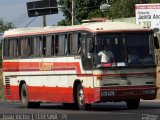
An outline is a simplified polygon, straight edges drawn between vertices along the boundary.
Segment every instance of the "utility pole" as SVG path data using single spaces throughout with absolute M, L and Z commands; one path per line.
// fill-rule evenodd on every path
M 46 25 L 46 15 L 43 15 L 43 27 L 47 26 Z
M 74 15 L 75 11 L 75 2 L 74 4 L 75 0 L 72 0 L 72 25 L 74 25 L 75 19 L 74 21 L 75 15 L 75 13 Z

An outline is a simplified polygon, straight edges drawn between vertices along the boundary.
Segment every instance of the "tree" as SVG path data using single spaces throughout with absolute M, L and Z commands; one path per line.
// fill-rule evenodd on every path
M 4 22 L 3 19 L 0 19 L 0 32 L 4 32 L 6 30 L 14 28 L 14 25 L 10 22 Z
M 0 33 L 5 31 L 6 30 L 14 28 L 14 25 L 10 22 L 4 22 L 1 18 L 0 21 Z M 2 56 L 2 48 L 1 45 L 2 47 L 1 43 L 1 39 L 0 41 L 0 57 Z M 1 67 L 2 67 L 2 63 L 1 65 L 2 61 L 0 58 L 0 66 Z
M 84 19 L 89 19 L 93 17 L 109 17 L 111 19 L 126 17 L 131 17 L 135 16 L 135 4 L 153 3 L 159 3 L 159 0 L 108 0 L 111 7 L 109 11 L 110 12 L 102 12 L 100 9 L 100 5 L 107 2 L 105 1 L 107 0 L 75 0 L 75 4 L 76 8 L 75 10 L 76 14 L 76 18 L 80 21 Z M 71 25 L 71 12 L 70 14 L 71 8 L 71 0 L 59 0 L 60 5 L 67 7 L 62 9 L 62 11 L 65 17 L 65 20 L 60 21 L 58 24 L 61 25 Z M 68 8 L 70 10 L 69 11 L 68 11 L 66 8 Z
M 116 0 L 114 1 L 116 2 L 112 3 L 111 8 L 109 12 L 109 14 L 110 18 L 114 19 L 117 18 L 130 17 L 134 17 L 135 15 L 135 4 L 140 4 L 153 3 L 157 3 L 160 1 L 158 0 Z
M 75 9 L 76 17 L 78 21 L 81 21 L 85 19 L 88 19 L 94 16 L 95 17 L 102 17 L 106 16 L 105 13 L 102 12 L 99 8 L 101 4 L 106 2 L 106 0 L 75 0 L 75 4 L 76 8 Z M 65 6 L 65 7 L 61 9 L 65 17 L 65 20 L 60 21 L 58 24 L 61 25 L 71 25 L 71 14 L 72 13 L 68 12 L 72 10 L 71 5 L 72 5 L 71 0 L 60 0 L 59 2 L 61 6 Z

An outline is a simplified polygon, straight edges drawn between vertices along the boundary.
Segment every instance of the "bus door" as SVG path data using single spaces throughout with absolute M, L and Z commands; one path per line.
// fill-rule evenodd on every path
M 86 83 L 83 83 L 87 86 L 85 87 L 93 87 L 93 47 L 92 49 L 93 45 L 93 37 L 90 35 L 86 33 L 84 33 L 83 32 L 81 41 L 82 49 L 81 53 L 82 55 L 82 62 L 83 72 L 85 73 L 83 73 L 85 78 L 84 79 Z

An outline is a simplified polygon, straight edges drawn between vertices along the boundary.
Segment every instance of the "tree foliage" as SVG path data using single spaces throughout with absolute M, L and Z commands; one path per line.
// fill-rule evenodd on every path
M 135 4 L 139 4 L 152 3 L 157 3 L 160 1 L 158 0 L 113 0 L 115 1 L 111 3 L 111 7 L 112 6 L 108 14 L 109 14 L 110 18 L 114 19 L 116 18 L 131 17 L 135 16 Z
M 6 30 L 13 28 L 14 28 L 14 25 L 10 22 L 4 22 L 1 18 L 0 20 L 0 33 L 5 31 Z M 0 42 L 0 59 L 1 57 L 2 55 L 2 51 L 1 40 Z M 0 60 L 0 67 L 2 67 L 2 63 L 1 65 L 2 62 L 2 60 L 1 58 Z
M 159 0 L 108 0 L 111 7 L 109 11 L 110 12 L 102 12 L 100 9 L 100 5 L 107 2 L 105 1 L 107 0 L 75 0 L 75 7 L 76 5 L 74 12 L 75 10 L 76 17 L 78 21 L 84 20 L 85 19 L 89 19 L 95 17 L 109 17 L 111 19 L 126 17 L 131 17 L 135 16 L 135 4 L 153 3 L 159 3 Z M 72 6 L 71 0 L 59 0 L 59 2 L 61 6 L 65 6 L 66 7 L 62 8 L 62 11 L 65 17 L 66 18 L 58 23 L 60 25 L 70 25 L 71 23 L 71 13 L 68 11 L 71 11 L 71 4 Z
M 0 32 L 4 32 L 6 30 L 14 28 L 14 25 L 10 22 L 4 22 L 1 18 L 0 21 Z
M 99 5 L 106 2 L 106 0 L 75 0 L 75 7 L 76 5 L 74 12 L 75 10 L 76 18 L 79 21 L 86 19 L 88 19 L 94 16 L 95 17 L 103 17 L 104 15 L 104 14 L 99 8 L 100 6 Z M 72 5 L 71 0 L 59 0 L 59 2 L 61 6 L 65 6 L 66 7 L 62 8 L 62 11 L 65 17 L 65 20 L 60 21 L 59 24 L 60 25 L 70 25 L 71 23 L 71 15 Z

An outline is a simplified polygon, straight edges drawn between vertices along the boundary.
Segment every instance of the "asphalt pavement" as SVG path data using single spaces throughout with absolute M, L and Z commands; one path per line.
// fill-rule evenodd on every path
M 51 103 L 42 103 L 40 107 L 39 108 L 25 109 L 21 107 L 21 103 L 17 102 L 0 101 L 0 120 L 160 120 L 160 101 L 141 101 L 139 109 L 135 110 L 128 110 L 125 103 L 124 102 L 116 103 L 101 103 L 92 105 L 91 109 L 86 111 L 81 111 L 73 109 L 67 108 L 66 110 L 61 104 Z

